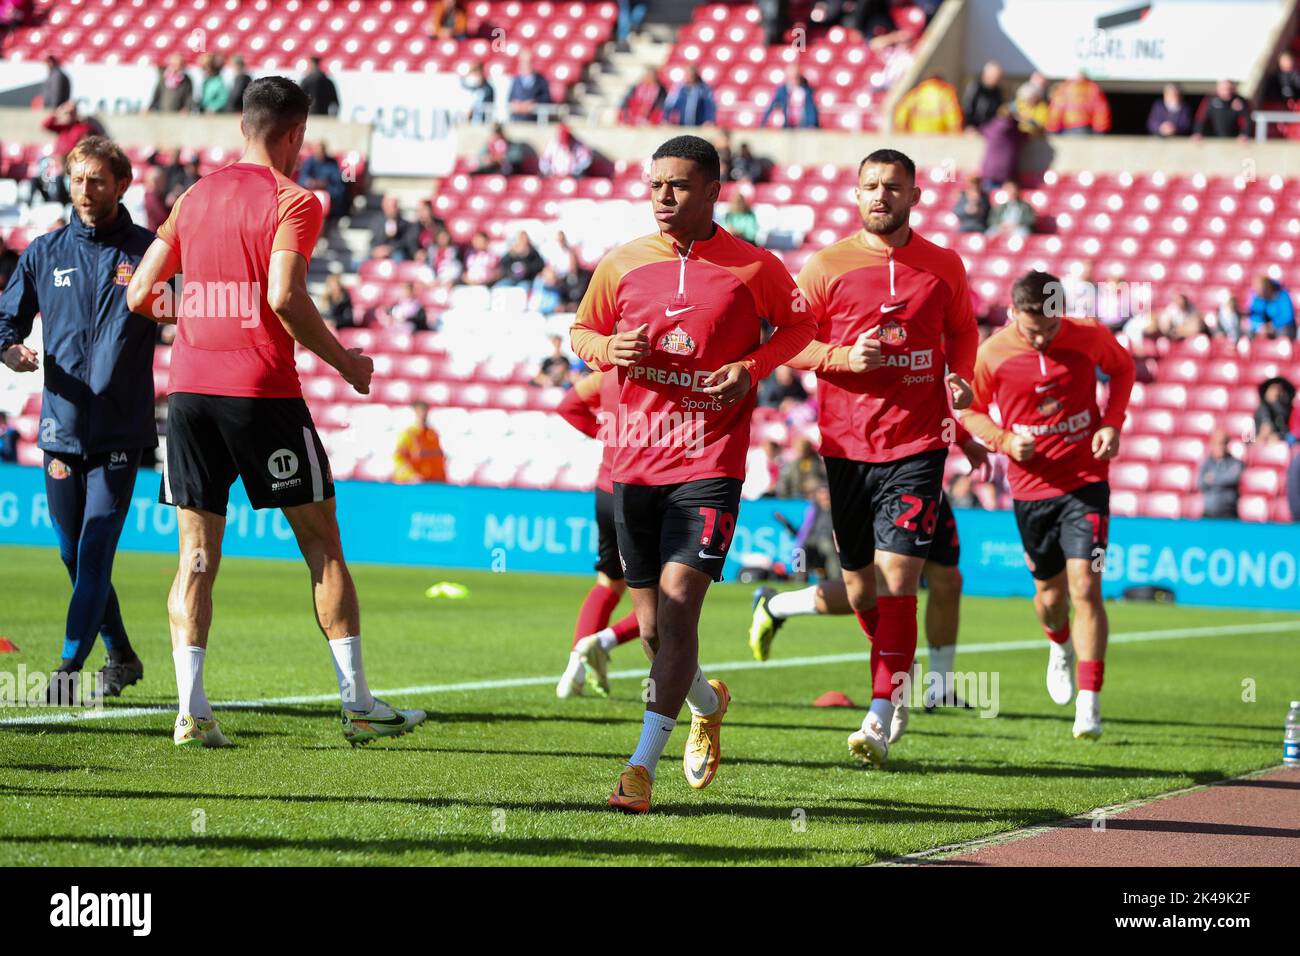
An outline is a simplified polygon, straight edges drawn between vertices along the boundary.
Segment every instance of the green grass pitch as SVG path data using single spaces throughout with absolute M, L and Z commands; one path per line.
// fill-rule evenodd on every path
M 850 760 L 844 743 L 862 711 L 812 708 L 812 699 L 832 688 L 867 701 L 867 666 L 861 661 L 807 661 L 866 650 L 852 618 L 795 619 L 779 633 L 770 663 L 754 665 L 745 646 L 751 589 L 733 583 L 715 587 L 706 603 L 701 633 L 702 661 L 744 665 L 712 672 L 728 681 L 735 701 L 723 729 L 723 765 L 709 790 L 692 792 L 678 769 L 688 721 L 679 724 L 660 768 L 651 815 L 631 818 L 605 809 L 605 800 L 640 728 L 640 679 L 615 679 L 613 699 L 555 700 L 553 683 L 563 664 L 587 578 L 364 566 L 354 568 L 362 601 L 368 677 L 374 689 L 431 688 L 392 696 L 393 702 L 429 709 L 431 721 L 411 736 L 354 751 L 339 733 L 332 666 L 311 614 L 305 568 L 293 563 L 229 559 L 222 566 L 205 686 L 234 749 L 178 752 L 170 742 L 174 688 L 164 604 L 174 560 L 162 555 L 120 554 L 114 576 L 133 638 L 146 663 L 146 679 L 111 706 L 167 708 L 114 719 L 0 726 L 0 865 L 756 864 L 854 865 L 988 835 L 1277 764 L 1300 629 L 1256 628 L 1285 614 L 1113 604 L 1112 632 L 1137 636 L 1111 647 L 1099 743 L 1072 740 L 1072 709 L 1053 706 L 1043 686 L 1046 646 L 997 648 L 1041 637 L 1027 600 L 967 598 L 956 669 L 999 673 L 1000 715 L 988 720 L 969 712 L 917 713 L 884 772 L 862 770 Z M 53 549 L 0 548 L 5 600 L 1 630 L 21 651 L 0 656 L 0 670 L 50 668 L 57 658 L 69 585 Z M 470 587 L 467 601 L 428 600 L 427 585 L 446 578 Z M 613 669 L 640 672 L 645 661 L 635 643 L 614 652 Z M 0 722 L 62 711 L 0 709 Z M 535 679 L 504 687 L 454 687 L 515 678 Z M 1235 626 L 1237 633 L 1184 635 L 1179 631 Z M 222 701 L 263 702 L 222 710 Z

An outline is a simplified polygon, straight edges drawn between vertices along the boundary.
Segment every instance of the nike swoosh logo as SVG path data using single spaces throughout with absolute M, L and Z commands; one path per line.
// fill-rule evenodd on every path
M 724 559 L 726 554 L 710 554 L 703 550 L 699 550 L 699 557 L 703 559 Z
M 880 311 L 884 314 L 894 311 L 903 307 L 906 303 L 901 303 L 890 306 L 881 306 Z
M 691 310 L 696 307 L 692 305 L 680 309 L 674 310 L 665 307 L 664 313 L 666 317 L 672 317 Z
M 399 726 L 405 723 L 405 719 L 401 714 L 395 714 L 388 718 L 382 718 L 366 717 L 359 715 L 353 717 L 354 720 L 363 720 L 373 725 L 386 726 Z
M 1054 383 L 1050 383 L 1045 386 L 1035 386 L 1035 392 L 1040 393 L 1048 391 L 1055 387 Z
M 927 539 L 923 541 L 918 539 L 915 543 L 919 546 L 923 546 L 931 544 L 933 539 Z
M 61 277 L 73 271 L 78 271 L 76 267 L 60 269 L 56 268 L 52 271 L 55 277 Z

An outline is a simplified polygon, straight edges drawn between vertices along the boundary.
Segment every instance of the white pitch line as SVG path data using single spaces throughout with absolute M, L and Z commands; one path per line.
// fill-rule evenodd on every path
M 1299 619 L 1236 625 L 1142 631 L 1112 634 L 1109 639 L 1110 644 L 1137 643 L 1234 635 L 1300 632 Z M 377 696 L 396 697 L 548 685 L 557 680 L 555 675 L 412 686 L 376 691 Z M 47 725 L 71 723 L 87 720 L 122 719 L 172 712 L 171 707 L 123 707 L 85 710 L 79 713 L 40 714 L 0 720 L 0 726 Z M 701 664 L 707 673 L 865 662 L 871 658 L 868 652 L 784 658 L 761 662 L 750 660 Z M 213 708 L 223 710 L 256 710 L 271 706 L 333 702 L 338 699 L 337 693 L 215 702 Z M 1020 641 L 959 644 L 960 654 L 966 655 L 1044 649 L 1045 641 L 1041 638 Z M 638 679 L 645 677 L 646 669 L 639 668 L 609 672 L 610 679 Z M 927 656 L 928 650 L 918 647 L 917 657 Z

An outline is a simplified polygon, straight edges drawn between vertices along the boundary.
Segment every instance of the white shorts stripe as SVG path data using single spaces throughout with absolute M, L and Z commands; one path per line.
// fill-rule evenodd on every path
M 314 503 L 324 500 L 323 477 L 312 431 L 309 427 L 303 426 L 303 434 L 308 460 L 310 465 L 313 497 Z
M 162 458 L 162 474 L 164 501 L 169 504 L 175 504 L 170 485 L 168 466 L 168 456 L 164 446 Z

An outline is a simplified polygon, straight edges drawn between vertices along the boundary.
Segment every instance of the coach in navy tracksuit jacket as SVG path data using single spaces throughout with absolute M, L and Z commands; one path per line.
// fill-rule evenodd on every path
M 103 673 L 106 694 L 115 694 L 142 675 L 142 666 L 130 645 L 110 577 L 115 550 L 127 514 L 142 450 L 155 448 L 153 357 L 158 325 L 127 310 L 125 294 L 131 275 L 155 235 L 134 223 L 120 201 L 131 178 L 130 163 L 118 147 L 102 136 L 83 140 L 69 155 L 74 214 L 70 225 L 32 240 L 0 298 L 0 357 L 11 370 L 25 373 L 43 365 L 45 378 L 37 445 L 45 452 L 45 481 L 50 512 L 58 533 L 61 556 L 73 580 L 60 671 L 80 671 L 99 631 L 110 657 Z M 38 311 L 43 319 L 43 356 L 23 344 Z

